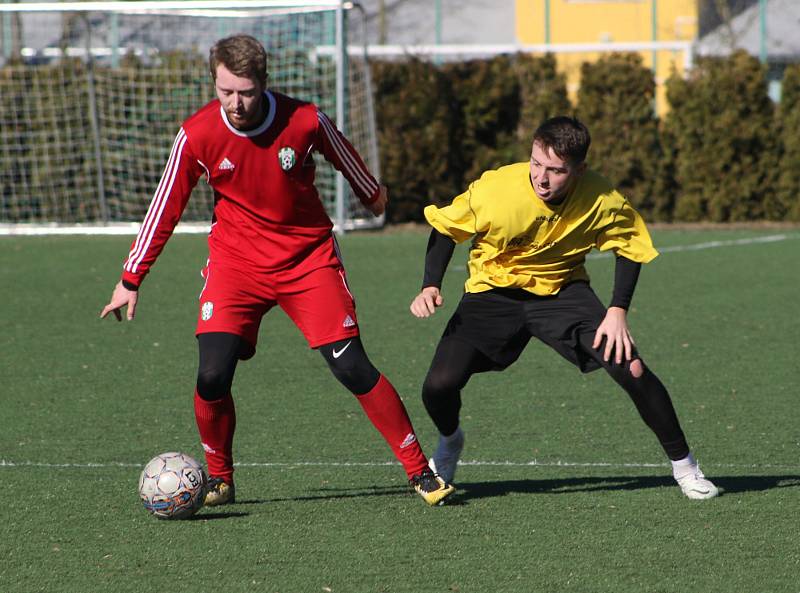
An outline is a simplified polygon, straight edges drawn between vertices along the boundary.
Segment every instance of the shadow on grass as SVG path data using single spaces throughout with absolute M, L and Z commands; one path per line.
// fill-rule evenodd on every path
M 330 488 L 320 489 L 306 495 L 279 497 L 267 499 L 254 499 L 238 502 L 235 504 L 266 504 L 286 502 L 293 502 L 314 501 L 346 499 L 381 496 L 395 496 L 405 494 L 413 494 L 412 489 L 402 486 L 394 486 L 380 487 L 376 487 L 360 489 L 346 488 L 339 489 L 335 488 Z
M 800 475 L 776 475 L 774 476 L 725 476 L 713 478 L 714 483 L 723 491 L 730 494 L 734 493 L 760 491 L 769 490 L 777 488 L 796 488 L 800 487 Z
M 604 476 L 602 477 L 581 477 L 546 480 L 521 480 L 482 482 L 465 482 L 457 483 L 459 500 L 464 501 L 481 498 L 503 496 L 513 493 L 546 494 L 564 494 L 578 492 L 639 490 L 652 488 L 673 487 L 675 483 L 671 476 L 646 476 L 642 477 L 620 476 Z M 723 495 L 728 494 L 770 490 L 776 488 L 800 487 L 800 475 L 771 475 L 767 476 L 710 476 Z
M 245 517 L 249 516 L 249 513 L 232 511 L 226 512 L 208 512 L 202 511 L 190 517 L 190 520 L 198 520 L 196 521 L 206 520 L 229 519 Z
M 539 480 L 504 480 L 485 482 L 456 482 L 457 493 L 447 501 L 448 506 L 463 504 L 473 499 L 500 497 L 510 494 L 567 494 L 579 492 L 630 491 L 658 488 L 676 487 L 671 475 L 660 476 L 600 476 Z M 243 505 L 260 505 L 287 502 L 326 501 L 381 496 L 416 495 L 406 486 L 391 486 L 356 489 L 348 488 L 330 488 L 318 489 L 304 495 L 257 499 L 248 499 L 237 501 L 233 508 Z M 777 488 L 800 488 L 800 475 L 770 475 L 766 476 L 710 476 L 724 494 L 765 491 Z M 196 514 L 195 519 L 215 519 L 248 516 L 248 512 L 213 512 Z

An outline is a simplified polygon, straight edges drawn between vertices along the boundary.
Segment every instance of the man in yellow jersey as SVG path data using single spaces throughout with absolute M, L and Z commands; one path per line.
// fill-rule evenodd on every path
M 539 339 L 586 373 L 602 367 L 628 393 L 646 424 L 652 429 L 672 463 L 673 475 L 685 496 L 695 500 L 715 497 L 719 490 L 704 476 L 689 449 L 666 388 L 638 355 L 626 318 L 641 266 L 658 256 L 641 216 L 607 180 L 587 167 L 585 159 L 590 143 L 589 131 L 579 120 L 562 116 L 546 120 L 534 133 L 530 163 L 517 163 L 486 172 L 446 207 L 427 206 L 424 213 L 433 228 L 426 253 L 423 287 L 410 306 L 415 317 L 429 317 L 443 302 L 439 287 L 456 244 L 471 239 L 465 293 L 444 330 L 423 386 L 423 403 L 440 433 L 438 448 L 431 460 L 432 468 L 450 484 L 465 441 L 459 422 L 461 391 L 474 373 L 505 369 L 517 359 L 532 336 Z M 616 255 L 614 291 L 607 309 L 591 289 L 584 265 L 586 254 L 595 248 Z

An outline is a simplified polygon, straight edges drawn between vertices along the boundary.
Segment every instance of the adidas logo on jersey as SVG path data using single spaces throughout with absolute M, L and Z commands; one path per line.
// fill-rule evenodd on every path
M 226 171 L 230 171 L 234 170 L 235 166 L 226 156 L 220 164 L 218 168 L 219 170 Z
M 353 327 L 357 324 L 355 322 L 350 315 L 347 315 L 343 322 L 343 327 L 347 328 L 352 327 Z

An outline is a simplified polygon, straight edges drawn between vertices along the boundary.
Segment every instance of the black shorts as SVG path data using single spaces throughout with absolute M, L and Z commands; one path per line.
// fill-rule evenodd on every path
M 555 350 L 583 372 L 589 372 L 602 367 L 587 350 L 587 341 L 589 345 L 607 310 L 586 281 L 577 281 L 564 286 L 557 295 L 541 297 L 520 289 L 496 289 L 480 293 L 465 293 L 446 327 L 441 340 L 457 339 L 466 342 L 488 357 L 494 365 L 493 370 L 502 370 L 517 360 L 532 336 L 537 338 Z

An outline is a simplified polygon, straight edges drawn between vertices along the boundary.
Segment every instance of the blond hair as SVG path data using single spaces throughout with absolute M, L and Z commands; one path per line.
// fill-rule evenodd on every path
M 212 78 L 216 80 L 217 67 L 221 64 L 236 76 L 255 80 L 265 87 L 267 79 L 267 57 L 266 52 L 262 44 L 251 35 L 240 34 L 224 38 L 216 42 L 211 48 L 209 54 L 209 67 Z

